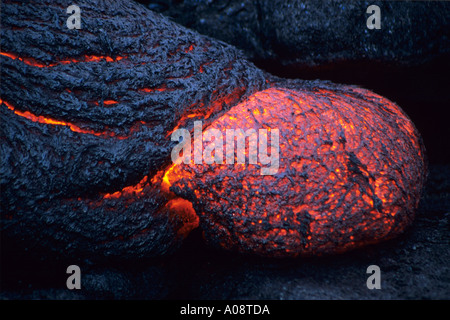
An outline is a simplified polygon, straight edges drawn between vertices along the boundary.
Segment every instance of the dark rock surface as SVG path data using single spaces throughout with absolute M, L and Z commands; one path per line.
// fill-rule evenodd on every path
M 83 10 L 81 30 L 69 30 L 66 26 L 67 13 L 60 8 L 67 8 L 73 2 L 61 0 L 21 3 L 6 1 L 2 3 L 1 55 L 2 77 L 1 85 L 0 172 L 2 236 L 21 242 L 32 251 L 45 248 L 59 255 L 89 255 L 125 258 L 161 255 L 177 248 L 183 239 L 179 232 L 193 217 L 185 219 L 176 215 L 163 213 L 168 200 L 150 181 L 151 177 L 167 163 L 174 143 L 166 136 L 177 126 L 188 127 L 199 117 L 206 123 L 216 114 L 266 86 L 264 73 L 242 57 L 234 47 L 206 37 L 180 26 L 132 1 L 107 1 L 99 5 L 92 1 L 81 1 L 77 3 Z M 141 181 L 142 196 L 124 193 L 109 198 L 104 195 L 119 192 L 126 187 L 138 185 Z M 56 121 L 60 125 L 47 125 L 42 118 Z M 195 118 L 186 117 L 195 112 Z
M 428 182 L 419 209 L 416 221 L 404 235 L 388 242 L 339 255 L 302 259 L 266 259 L 233 254 L 212 249 L 206 245 L 199 231 L 193 233 L 175 254 L 160 259 L 116 264 L 112 262 L 101 265 L 91 263 L 87 260 L 81 261 L 67 260 L 58 262 L 46 260 L 30 260 L 26 254 L 16 250 L 14 254 L 2 258 L 2 289 L 1 298 L 6 299 L 285 299 L 289 300 L 306 299 L 450 299 L 450 250 L 449 222 L 450 216 L 450 165 L 432 165 Z M 65 270 L 69 264 L 78 264 L 82 271 L 82 290 L 68 291 L 65 286 L 66 277 Z M 366 286 L 368 265 L 378 265 L 381 270 L 381 290 L 369 290 Z
M 269 60 L 277 64 L 290 67 L 302 67 L 327 64 L 342 61 L 380 61 L 395 64 L 420 64 L 439 55 L 450 52 L 450 3 L 443 1 L 403 1 L 289 0 L 271 0 L 249 1 L 236 0 L 224 1 L 198 0 L 171 1 L 139 0 L 153 10 L 173 18 L 173 20 L 187 27 L 234 45 L 245 51 L 249 58 L 256 61 Z M 366 26 L 367 19 L 370 15 L 365 12 L 370 5 L 379 5 L 381 13 L 381 30 L 369 30 Z

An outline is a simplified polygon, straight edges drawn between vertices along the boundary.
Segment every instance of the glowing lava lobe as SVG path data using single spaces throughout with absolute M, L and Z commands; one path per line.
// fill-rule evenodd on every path
M 175 193 L 191 201 L 198 215 L 207 240 L 213 244 L 235 251 L 275 257 L 336 253 L 394 237 L 407 228 L 413 220 L 426 174 L 423 146 L 419 134 L 412 123 L 398 106 L 384 98 L 366 90 L 353 87 L 323 85 L 308 90 L 298 89 L 272 88 L 257 92 L 216 120 L 208 127 L 224 132 L 228 129 L 256 129 L 279 130 L 279 169 L 274 175 L 261 175 L 262 164 L 259 150 L 258 163 L 248 163 L 249 146 L 246 142 L 246 164 L 220 164 L 182 164 L 173 166 L 166 172 L 165 181 Z M 211 143 L 203 141 L 204 149 Z

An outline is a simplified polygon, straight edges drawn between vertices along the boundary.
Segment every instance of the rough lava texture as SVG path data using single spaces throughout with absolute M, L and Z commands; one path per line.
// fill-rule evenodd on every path
M 291 256 L 343 252 L 347 250 L 394 237 L 404 231 L 413 221 L 426 176 L 425 150 L 419 134 L 410 120 L 397 105 L 369 91 L 360 88 L 319 83 L 310 87 L 290 85 L 290 90 L 277 83 L 271 88 L 256 93 L 213 122 L 206 130 L 215 129 L 222 133 L 224 143 L 227 129 L 242 129 L 241 137 L 246 140 L 246 164 L 238 164 L 236 155 L 235 164 L 194 164 L 194 158 L 189 164 L 173 165 L 166 178 L 173 191 L 192 202 L 195 210 L 200 216 L 201 226 L 208 241 L 226 249 L 266 256 Z M 271 131 L 279 130 L 279 168 L 271 175 L 261 175 L 261 168 L 269 166 L 261 161 L 261 147 L 257 164 L 249 163 L 250 136 L 244 136 L 248 129 L 254 129 L 255 147 L 261 140 L 260 128 L 268 130 L 265 134 L 270 149 Z M 203 150 L 215 144 L 203 138 Z M 218 148 L 225 150 L 225 144 Z
M 170 17 L 176 22 L 191 29 L 231 44 L 244 51 L 247 58 L 264 70 L 283 78 L 330 80 L 337 83 L 362 86 L 394 101 L 404 109 L 424 138 L 430 162 L 445 164 L 450 161 L 450 140 L 441 138 L 450 134 L 447 118 L 440 116 L 450 103 L 447 92 L 450 63 L 450 1 L 426 1 L 300 0 L 260 0 L 256 1 L 240 0 L 215 1 L 207 0 L 138 0 L 149 8 Z M 366 24 L 368 7 L 373 4 L 378 5 L 381 11 L 381 30 L 368 30 Z
M 1 82 L 0 170 L 1 206 L 1 299 L 415 299 L 450 299 L 449 272 L 450 165 L 433 165 L 412 227 L 395 239 L 338 255 L 287 259 L 269 259 L 212 248 L 205 244 L 200 228 L 194 230 L 179 249 L 169 255 L 198 220 L 195 216 L 168 213 L 180 206 L 183 212 L 191 212 L 182 202 L 153 185 L 152 174 L 169 164 L 171 144 L 166 137 L 176 126 L 191 128 L 193 119 L 201 119 L 207 128 L 212 122 L 202 116 L 189 118 L 189 105 L 176 104 L 177 100 L 206 103 L 199 112 L 207 114 L 211 103 L 222 96 L 224 103 L 215 105 L 228 109 L 239 103 L 232 99 L 230 105 L 222 92 L 234 92 L 233 83 L 252 82 L 239 102 L 254 93 L 268 88 L 260 71 L 244 60 L 235 49 L 182 28 L 134 4 L 123 1 L 79 2 L 83 15 L 82 30 L 68 31 L 65 27 L 67 1 L 37 1 L 24 3 L 3 1 L 1 11 L 1 52 Z M 437 122 L 448 103 L 448 76 L 439 63 L 436 71 L 405 69 L 395 77 L 375 78 L 377 92 L 399 103 L 411 116 L 411 105 L 416 102 L 420 111 L 415 119 L 421 118 L 433 132 L 440 132 Z M 432 59 L 447 49 L 445 45 L 436 46 L 432 30 L 438 30 L 448 15 L 442 13 L 446 2 L 434 2 L 440 15 L 433 16 L 434 10 L 411 10 L 415 19 L 401 21 L 399 32 L 392 33 L 400 42 L 387 41 L 393 58 L 404 53 Z M 221 29 L 227 34 L 231 29 L 237 39 L 246 39 L 239 30 L 255 32 L 244 23 L 232 24 L 235 17 L 261 21 L 263 11 L 252 11 L 254 4 L 274 3 L 278 1 L 194 1 L 223 7 L 220 19 L 213 19 L 207 30 Z M 274 82 L 271 86 L 283 90 L 294 90 L 293 97 L 320 89 L 335 91 L 339 86 L 323 82 Z M 336 36 L 337 43 L 322 47 L 325 51 L 309 50 L 317 44 L 312 40 L 301 54 L 326 64 L 337 55 L 332 50 L 343 38 Z M 82 290 L 66 290 L 66 269 L 69 264 L 78 264 L 82 270 Z M 302 13 L 297 18 L 305 18 L 309 40 L 322 39 L 320 29 L 325 15 L 315 16 Z M 374 263 L 382 269 L 382 290 L 367 290 L 365 269 Z M 246 54 L 258 57 L 262 52 L 259 40 L 266 37 L 258 32 Z M 179 44 L 179 38 L 210 42 L 210 51 L 195 47 L 190 51 L 190 42 Z M 134 120 L 142 118 L 155 119 L 152 126 L 127 131 Z M 167 51 L 146 47 L 147 39 L 164 44 L 161 48 L 172 48 L 175 54 L 170 61 Z M 152 1 L 154 10 L 164 5 L 169 9 L 193 1 L 175 2 Z M 286 0 L 276 13 L 280 18 L 295 14 Z M 351 165 L 355 170 L 354 183 L 366 186 L 363 169 L 358 175 L 356 165 Z M 432 141 L 443 141 L 444 134 L 424 136 L 428 150 Z M 339 97 L 365 103 L 363 98 L 348 86 L 350 97 Z M 408 36 L 414 21 L 425 37 Z M 186 85 L 187 89 L 171 91 L 172 80 Z M 223 66 L 228 57 L 241 68 L 234 70 Z M 351 69 L 348 83 L 362 83 Z M 336 2 L 331 16 L 339 19 L 340 2 Z M 154 62 L 154 55 L 162 58 L 157 65 L 142 65 L 140 61 Z M 343 33 L 350 40 L 359 29 L 351 28 Z M 428 6 L 427 2 L 408 2 L 409 7 Z M 377 69 L 377 54 L 366 61 Z M 440 44 L 450 29 L 443 24 Z M 132 257 L 159 256 L 152 259 L 133 260 Z M 311 1 L 305 9 L 309 12 L 314 4 L 325 2 Z M 432 152 L 446 149 L 438 142 Z M 377 41 L 371 51 L 382 52 Z M 400 100 L 399 90 L 410 99 Z M 190 11 L 184 10 L 184 16 L 194 18 Z M 288 27 L 302 27 L 294 20 Z M 221 90 L 215 92 L 217 82 L 223 84 Z M 164 77 L 169 72 L 177 76 L 173 79 Z M 206 214 L 202 219 L 220 220 Z M 60 157 L 62 151 L 75 157 Z M 384 33 L 372 33 L 371 36 L 383 37 Z M 180 62 L 170 67 L 165 61 Z M 210 55 L 213 61 L 202 66 Z M 418 50 L 405 50 L 410 44 Z M 121 52 L 134 52 L 126 58 Z M 122 102 L 120 94 L 131 100 Z M 130 89 L 145 89 L 139 94 Z M 227 14 L 233 19 L 222 22 Z M 105 159 L 105 168 L 97 155 Z M 169 33 L 178 37 L 164 38 Z M 304 73 L 294 72 L 301 79 Z M 405 157 L 404 166 L 410 168 Z
M 449 229 L 450 225 L 450 165 L 439 165 L 431 164 L 429 176 L 413 225 L 399 237 L 379 244 L 350 251 L 339 255 L 285 259 L 267 259 L 233 254 L 210 249 L 204 252 L 199 249 L 200 236 L 189 239 L 185 246 L 176 255 L 172 264 L 177 265 L 189 258 L 191 264 L 185 264 L 177 279 L 177 285 L 169 296 L 178 299 L 206 299 L 219 300 L 223 299 L 244 300 L 321 300 L 328 299 L 345 300 L 354 299 L 358 300 L 439 299 L 448 300 L 450 296 L 450 250 L 448 250 L 450 243 Z M 369 265 L 378 265 L 381 270 L 381 290 L 368 290 L 366 286 L 367 277 L 366 270 Z
M 272 0 L 250 1 L 233 0 L 228 1 L 192 0 L 162 2 L 153 0 L 139 0 L 153 10 L 173 18 L 176 22 L 201 33 L 224 41 L 244 50 L 248 57 L 255 61 L 264 61 L 265 66 L 275 65 L 274 69 L 282 67 L 289 69 L 301 69 L 306 67 L 330 65 L 344 61 L 351 62 L 366 61 L 371 63 L 382 62 L 397 65 L 409 65 L 422 64 L 427 61 L 450 53 L 450 3 L 443 1 L 372 1 L 322 0 Z M 367 30 L 366 21 L 370 15 L 365 12 L 370 5 L 379 5 L 381 12 L 381 30 Z
M 83 17 L 81 30 L 69 30 L 66 26 L 68 0 L 31 2 L 24 5 L 8 1 L 2 4 L 2 30 L 0 59 L 2 64 L 1 101 L 1 160 L 0 165 L 2 237 L 22 244 L 31 252 L 49 251 L 59 255 L 85 257 L 96 260 L 111 257 L 124 260 L 159 256 L 173 251 L 191 231 L 200 224 L 208 240 L 227 249 L 272 256 L 339 252 L 389 238 L 402 232 L 412 221 L 425 176 L 424 149 L 417 131 L 402 111 L 389 101 L 367 90 L 324 82 L 284 81 L 261 71 L 245 59 L 236 48 L 184 28 L 134 2 L 129 1 L 79 2 Z M 212 168 L 205 165 L 198 168 L 181 167 L 171 171 L 195 172 L 190 181 L 183 179 L 169 191 L 164 178 L 174 181 L 167 170 L 172 148 L 171 133 L 178 128 L 191 128 L 196 119 L 223 129 L 230 127 L 278 128 L 281 132 L 281 166 L 278 175 L 254 178 L 253 167 Z
M 2 7 L 1 53 L 2 79 L 0 88 L 1 106 L 0 150 L 1 156 L 0 165 L 2 236 L 19 241 L 31 249 L 44 247 L 64 255 L 81 254 L 94 257 L 111 256 L 123 258 L 160 255 L 172 251 L 198 222 L 193 211 L 183 210 L 184 214 L 167 214 L 168 200 L 149 180 L 164 163 L 169 163 L 172 144 L 168 135 L 177 126 L 189 126 L 193 120 L 200 118 L 207 123 L 212 116 L 267 85 L 262 72 L 245 60 L 235 48 L 179 26 L 165 18 L 132 1 L 76 2 L 83 12 L 81 30 L 69 30 L 66 26 L 68 1 L 34 1 L 24 4 L 4 0 Z
M 181 248 L 172 255 L 167 255 L 153 261 L 125 262 L 89 265 L 85 260 L 70 259 L 56 264 L 54 259 L 47 261 L 35 261 L 18 249 L 6 258 L 2 258 L 2 289 L 0 295 L 1 299 L 114 299 L 239 300 L 313 300 L 334 299 L 338 300 L 437 299 L 449 300 L 450 296 L 450 266 L 449 234 L 450 218 L 450 165 L 432 165 L 414 224 L 402 235 L 392 240 L 337 255 L 286 259 L 269 259 L 213 249 L 204 242 L 199 229 L 193 231 Z M 83 274 L 82 280 L 83 290 L 67 290 L 65 268 L 75 262 L 82 268 Z M 367 277 L 366 268 L 374 264 L 381 268 L 381 290 L 368 290 L 366 286 Z

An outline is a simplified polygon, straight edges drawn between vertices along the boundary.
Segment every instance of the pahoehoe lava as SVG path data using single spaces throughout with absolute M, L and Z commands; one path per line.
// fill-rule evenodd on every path
M 2 78 L 0 88 L 2 125 L 0 130 L 1 166 L 0 171 L 2 235 L 30 249 L 39 248 L 65 255 L 89 256 L 98 259 L 111 256 L 122 259 L 158 256 L 175 250 L 192 229 L 200 225 L 209 241 L 229 249 L 272 256 L 296 255 L 302 253 L 336 252 L 395 236 L 411 223 L 425 177 L 424 150 L 419 134 L 405 114 L 394 103 L 366 90 L 319 81 L 284 81 L 259 70 L 233 47 L 182 27 L 136 3 L 124 0 L 95 3 L 80 0 L 77 4 L 83 9 L 82 29 L 67 30 L 65 10 L 72 2 L 60 0 L 32 2 L 25 5 L 7 1 L 2 4 L 1 54 Z M 202 120 L 206 126 L 277 126 L 283 134 L 280 175 L 252 178 L 252 170 L 209 168 L 176 167 L 171 173 L 182 177 L 169 191 L 163 179 L 170 164 L 171 132 L 180 127 L 191 129 L 195 120 Z M 218 183 L 237 194 L 220 195 L 216 190 Z M 252 115 L 258 122 L 251 122 L 246 115 Z M 283 154 L 283 147 L 294 152 Z M 225 185 L 226 175 L 231 184 Z
M 412 223 L 425 179 L 424 147 L 413 124 L 397 105 L 367 90 L 355 87 L 319 84 L 311 88 L 292 85 L 287 89 L 277 82 L 273 87 L 256 93 L 213 122 L 209 127 L 221 131 L 237 128 L 244 130 L 279 129 L 279 169 L 272 175 L 261 175 L 260 171 L 265 165 L 260 158 L 256 164 L 226 164 L 184 164 L 174 165 L 168 172 L 167 181 L 174 192 L 192 201 L 208 242 L 227 249 L 267 256 L 292 256 L 342 252 L 396 236 Z M 213 143 L 203 141 L 204 150 Z M 246 147 L 246 155 L 250 153 L 250 141 Z

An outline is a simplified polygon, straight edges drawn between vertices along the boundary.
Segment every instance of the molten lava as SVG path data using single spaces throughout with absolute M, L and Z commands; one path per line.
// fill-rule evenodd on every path
M 184 28 L 132 1 L 83 1 L 82 29 L 68 31 L 60 22 L 66 2 L 54 0 L 25 5 L 20 1 L 2 2 L 2 74 L 0 102 L 2 165 L 1 169 L 2 237 L 24 245 L 28 252 L 50 252 L 70 258 L 128 261 L 167 254 L 178 248 L 191 229 L 200 225 L 208 241 L 223 248 L 269 256 L 292 256 L 342 251 L 396 236 L 411 223 L 425 177 L 424 150 L 417 131 L 403 112 L 393 103 L 366 90 L 319 81 L 285 80 L 272 76 L 245 59 L 236 48 Z M 262 158 L 249 160 L 254 147 L 243 146 L 241 134 L 236 140 L 242 152 L 223 154 L 234 162 L 168 165 L 173 145 L 171 134 L 181 128 L 194 131 L 198 122 L 224 133 L 228 129 L 257 131 L 259 142 L 266 141 L 266 146 L 279 141 L 274 173 L 265 174 L 267 152 L 257 152 Z M 207 150 L 211 141 L 194 139 L 194 143 Z
M 246 144 L 246 164 L 189 164 L 171 165 L 163 176 L 163 187 L 192 202 L 195 210 L 200 217 L 200 224 L 208 241 L 223 248 L 267 256 L 286 256 L 309 255 L 343 251 L 394 237 L 403 231 L 412 222 L 425 178 L 425 164 L 423 158 L 423 148 L 418 133 L 411 122 L 398 106 L 384 98 L 362 89 L 352 88 L 341 92 L 328 89 L 318 89 L 313 91 L 272 88 L 254 94 L 213 122 L 210 127 L 223 132 L 227 129 L 280 129 L 280 160 L 278 173 L 271 175 L 260 175 L 261 163 L 253 164 L 248 163 L 249 148 Z M 210 143 L 203 141 L 203 149 Z
M 120 140 L 128 138 L 127 136 L 117 136 L 113 131 L 97 132 L 96 131 L 83 129 L 76 125 L 72 123 L 67 122 L 54 119 L 49 117 L 39 116 L 35 115 L 28 111 L 21 111 L 17 110 L 9 103 L 1 99 L 0 100 L 0 105 L 5 104 L 9 110 L 13 111 L 17 115 L 25 118 L 34 122 L 45 124 L 60 126 L 64 126 L 68 127 L 71 131 L 84 134 L 89 134 L 97 136 L 108 137 L 115 137 Z M 105 104 L 111 104 L 105 102 Z
M 114 58 L 107 56 L 85 55 L 78 59 L 72 58 L 74 59 L 64 60 L 58 61 L 57 63 L 47 64 L 42 63 L 33 58 L 25 57 L 21 57 L 13 53 L 4 52 L 0 52 L 0 55 L 7 57 L 14 60 L 18 60 L 30 66 L 42 68 L 53 67 L 58 65 L 62 65 L 75 63 L 86 62 L 100 62 L 98 61 L 114 62 L 119 61 L 127 57 L 121 57 L 121 56 Z

